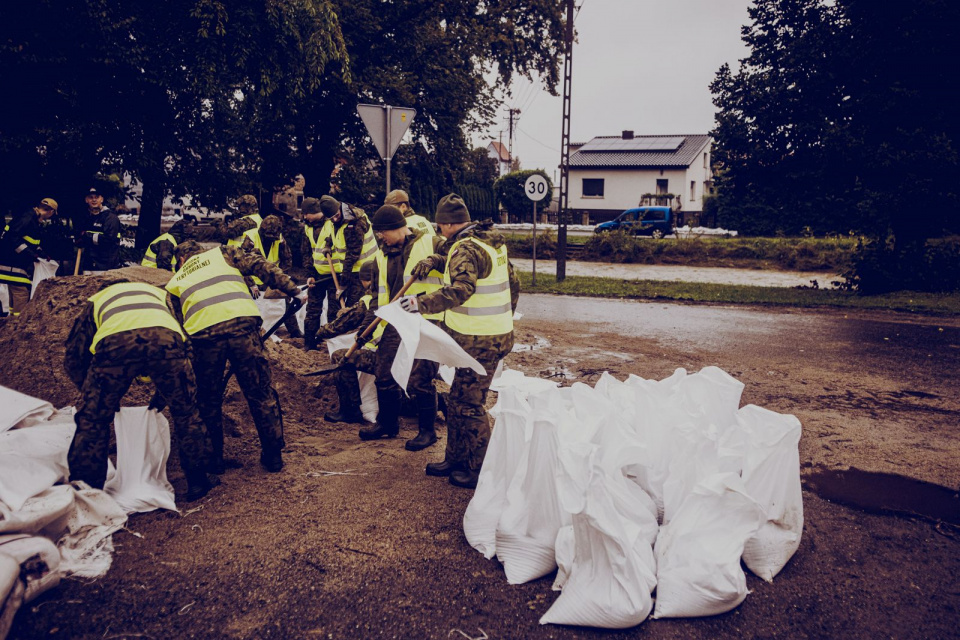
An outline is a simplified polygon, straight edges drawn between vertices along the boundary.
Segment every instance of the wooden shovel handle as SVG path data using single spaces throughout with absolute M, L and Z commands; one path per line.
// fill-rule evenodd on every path
M 331 270 L 331 276 L 332 276 L 336 291 L 339 293 L 340 289 L 339 279 L 338 279 L 332 259 L 332 256 L 330 252 L 326 252 L 325 255 L 327 263 Z M 345 308 L 346 304 L 344 298 L 341 296 L 336 296 L 340 303 L 341 309 Z
M 81 262 L 81 258 L 83 249 L 82 247 L 78 249 L 76 258 L 73 276 L 79 275 L 80 268 Z

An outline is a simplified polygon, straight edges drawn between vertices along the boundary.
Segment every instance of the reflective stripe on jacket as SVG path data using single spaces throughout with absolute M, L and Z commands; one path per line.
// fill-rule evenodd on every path
M 406 282 L 410 278 L 413 267 L 422 260 L 434 254 L 432 236 L 422 235 L 414 242 L 403 270 L 403 281 Z M 443 275 L 439 272 L 433 269 L 426 278 L 414 282 L 407 290 L 407 295 L 418 295 L 439 290 L 443 285 Z M 387 290 L 387 258 L 382 252 L 377 255 L 377 263 L 379 272 L 378 293 L 378 306 L 383 307 L 391 303 L 390 294 Z M 432 314 L 422 313 L 425 318 L 433 320 L 443 320 L 443 311 Z
M 184 337 L 183 331 L 175 318 L 166 305 L 166 293 L 163 289 L 142 283 L 119 283 L 106 288 L 89 298 L 93 305 L 94 319 L 97 329 L 89 349 L 95 355 L 97 344 L 106 337 L 123 332 L 150 327 L 161 327 L 169 329 Z
M 252 298 L 240 271 L 226 262 L 219 247 L 191 256 L 166 286 L 167 290 L 180 298 L 183 312 L 184 328 L 188 334 L 193 335 L 211 326 L 231 319 L 251 316 L 260 317 L 259 309 Z
M 250 229 L 242 235 L 250 238 L 261 255 L 269 262 L 275 265 L 279 265 L 280 255 L 280 246 L 283 241 L 282 234 L 278 240 L 273 242 L 270 247 L 269 252 L 265 252 L 261 237 L 258 229 Z M 262 280 L 255 276 L 250 276 L 257 286 L 263 285 Z
M 371 225 L 368 225 L 367 231 L 365 232 L 360 256 L 354 264 L 351 271 L 354 273 L 359 272 L 362 265 L 375 259 L 379 250 Z M 336 231 L 333 238 L 332 258 L 338 273 L 342 271 L 342 264 L 346 258 L 347 250 L 344 231 L 347 225 L 343 224 Z
M 477 336 L 507 334 L 513 330 L 513 316 L 509 278 L 508 257 L 506 245 L 496 249 L 475 237 L 468 237 L 454 243 L 447 255 L 452 256 L 459 245 L 465 242 L 473 242 L 490 256 L 492 265 L 491 273 L 485 278 L 477 279 L 475 293 L 461 305 L 445 311 L 444 322 L 447 327 L 461 334 Z M 449 270 L 450 261 L 448 257 L 443 277 L 444 284 L 449 286 L 451 281 Z
M 154 247 L 161 241 L 166 240 L 172 243 L 175 249 L 178 243 L 175 238 L 169 233 L 164 233 L 153 241 L 148 247 L 141 262 L 141 266 L 157 268 L 157 255 Z M 175 260 L 171 264 L 171 271 L 176 272 Z
M 255 225 L 254 230 L 258 232 L 263 220 L 259 213 L 254 213 L 243 217 L 240 219 L 250 219 L 254 221 Z M 240 246 L 246 233 L 247 232 L 227 241 L 227 246 Z
M 326 246 L 326 240 L 334 235 L 333 222 L 327 219 L 319 228 L 309 225 L 305 225 L 304 230 L 308 240 L 312 248 L 313 265 L 318 274 L 323 275 L 327 275 L 331 273 L 330 265 L 327 261 L 323 251 Z M 334 263 L 337 274 L 342 271 L 342 264 Z

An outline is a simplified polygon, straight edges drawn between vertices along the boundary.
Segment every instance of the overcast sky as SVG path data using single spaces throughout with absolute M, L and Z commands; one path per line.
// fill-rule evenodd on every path
M 749 0 L 577 0 L 581 8 L 574 22 L 578 35 L 573 54 L 571 141 L 580 143 L 600 135 L 619 135 L 623 129 L 634 130 L 636 134 L 706 134 L 713 128 L 714 108 L 708 86 L 724 61 L 736 70 L 738 61 L 749 54 L 740 37 L 740 27 L 747 23 Z M 486 138 L 476 137 L 475 143 L 484 146 L 492 139 L 508 143 L 507 109 L 512 107 L 522 110 L 514 130 L 513 152 L 525 169 L 543 168 L 553 176 L 560 161 L 562 101 L 522 78 L 515 82 L 513 95 L 504 102 L 499 123 L 490 129 Z M 562 94 L 562 70 L 557 92 Z

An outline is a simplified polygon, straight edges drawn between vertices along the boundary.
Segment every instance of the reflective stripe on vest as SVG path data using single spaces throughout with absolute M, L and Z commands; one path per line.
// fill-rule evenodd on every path
M 368 220 L 368 228 L 364 235 L 362 248 L 360 256 L 354 264 L 351 272 L 358 273 L 362 265 L 375 259 L 378 254 L 379 249 L 372 228 Z M 342 271 L 342 263 L 345 261 L 347 252 L 344 231 L 347 225 L 344 224 L 334 233 L 333 250 L 332 258 L 338 273 Z
M 418 214 L 412 214 L 405 217 L 408 228 L 419 231 L 425 235 L 432 236 L 437 235 L 433 225 L 423 216 Z
M 376 351 L 379 342 L 381 338 L 387 323 L 381 320 L 375 329 L 371 337 L 362 347 L 372 351 Z M 369 310 L 373 296 L 370 294 L 366 294 L 359 299 L 364 305 L 367 310 Z
M 154 247 L 161 241 L 166 240 L 172 243 L 175 249 L 178 243 L 175 238 L 169 233 L 164 233 L 153 241 L 148 247 L 141 262 L 141 266 L 157 268 L 157 255 Z M 171 260 L 171 271 L 176 272 L 176 260 Z
M 460 244 L 468 241 L 473 242 L 487 253 L 491 259 L 492 269 L 488 276 L 477 281 L 474 294 L 462 305 L 445 311 L 444 321 L 447 327 L 464 335 L 501 335 L 513 331 L 513 315 L 509 279 L 507 245 L 494 249 L 476 237 L 468 237 L 454 243 L 450 250 L 443 277 L 444 284 L 449 286 L 451 282 L 449 267 L 452 257 Z
M 184 316 L 184 329 L 191 335 L 216 324 L 236 318 L 260 315 L 257 305 L 253 300 L 239 270 L 227 264 L 219 247 L 191 256 L 166 286 L 167 290 L 180 298 Z
M 97 344 L 106 337 L 126 331 L 151 327 L 161 327 L 169 329 L 184 337 L 181 327 L 166 305 L 166 291 L 144 283 L 120 283 L 105 288 L 88 299 L 94 304 L 93 311 L 97 330 L 89 350 L 95 354 Z
M 424 235 L 419 237 L 414 243 L 403 270 L 403 281 L 406 282 L 410 278 L 413 267 L 422 260 L 434 254 L 432 238 Z M 439 290 L 443 285 L 442 274 L 433 269 L 426 278 L 414 282 L 407 290 L 407 295 L 415 295 L 429 293 Z M 390 296 L 387 290 L 387 258 L 382 252 L 377 255 L 377 263 L 379 271 L 378 292 L 378 307 L 384 307 L 390 303 Z M 422 313 L 425 318 L 433 320 L 443 320 L 443 311 L 432 314 Z
M 7 282 L 17 286 L 23 286 L 32 287 L 32 278 L 27 270 L 15 267 L 4 265 L 0 265 L 0 283 Z
M 334 233 L 332 221 L 326 220 L 322 226 L 318 228 L 308 225 L 305 226 L 305 232 L 312 249 L 313 261 L 313 265 L 316 271 L 321 275 L 326 275 L 331 273 L 331 269 L 322 250 L 326 245 L 326 239 L 332 237 Z M 342 265 L 335 264 L 337 274 L 342 271 Z
M 255 224 L 254 230 L 258 231 L 263 221 L 261 216 L 257 213 L 244 216 L 240 219 L 251 219 Z M 247 232 L 244 233 L 227 241 L 227 246 L 240 246 Z
M 282 234 L 278 240 L 273 242 L 268 253 L 264 251 L 262 240 L 257 229 L 252 229 L 245 232 L 242 236 L 249 237 L 254 244 L 258 252 L 269 262 L 275 265 L 279 264 L 279 248 L 283 240 Z M 255 276 L 250 276 L 257 286 L 263 285 L 262 280 Z

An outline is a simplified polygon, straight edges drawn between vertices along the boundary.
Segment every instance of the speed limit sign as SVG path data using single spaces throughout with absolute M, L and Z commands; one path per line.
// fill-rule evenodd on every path
M 549 190 L 546 178 L 538 174 L 532 174 L 527 179 L 524 186 L 524 191 L 529 200 L 537 202 L 545 198 Z

